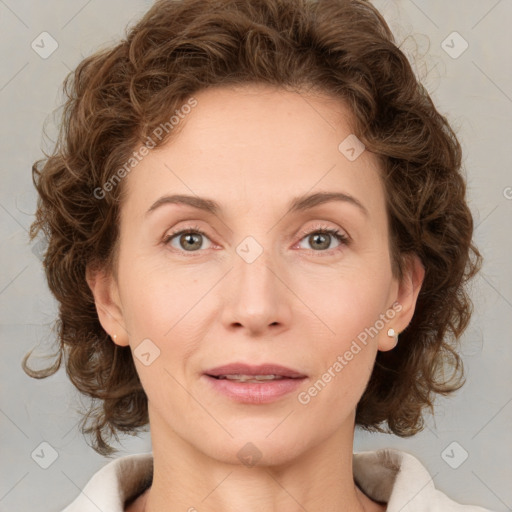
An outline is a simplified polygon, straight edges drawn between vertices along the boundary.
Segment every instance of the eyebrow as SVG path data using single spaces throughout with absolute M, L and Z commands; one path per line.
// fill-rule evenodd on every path
M 341 201 L 353 205 L 359 209 L 365 216 L 369 216 L 368 210 L 358 199 L 348 194 L 340 192 L 319 192 L 314 194 L 298 196 L 290 201 L 287 212 L 291 213 L 303 211 L 310 209 L 316 206 L 335 201 Z M 222 210 L 219 204 L 213 200 L 189 195 L 177 194 L 175 195 L 166 195 L 161 197 L 154 202 L 145 214 L 146 216 L 161 206 L 167 204 L 184 204 L 207 212 L 216 215 Z

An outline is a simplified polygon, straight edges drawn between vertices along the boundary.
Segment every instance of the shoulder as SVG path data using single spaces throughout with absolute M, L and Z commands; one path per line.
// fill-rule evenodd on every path
M 153 470 L 153 458 L 152 453 L 141 453 L 118 458 L 108 463 L 92 476 L 77 498 L 61 512 L 96 512 L 102 510 L 113 512 L 124 512 L 124 503 L 142 492 L 151 483 Z
M 362 490 L 373 500 L 387 503 L 387 512 L 492 512 L 487 509 L 477 506 L 458 503 L 451 499 L 447 495 L 435 488 L 433 478 L 423 464 L 414 456 L 406 452 L 394 449 L 380 449 L 375 451 L 355 452 L 353 458 L 353 465 L 354 479 Z

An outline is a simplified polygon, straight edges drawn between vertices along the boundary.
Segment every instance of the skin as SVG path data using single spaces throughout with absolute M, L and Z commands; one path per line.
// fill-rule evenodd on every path
M 401 282 L 392 276 L 384 191 L 375 157 L 367 150 L 351 162 L 337 148 L 351 132 L 349 111 L 340 100 L 324 96 L 291 92 L 266 86 L 248 85 L 208 89 L 194 95 L 198 102 L 175 137 L 145 157 L 123 181 L 127 194 L 121 212 L 119 261 L 115 276 L 103 271 L 87 272 L 102 327 L 121 345 L 133 350 L 148 337 L 161 353 L 148 367 L 133 357 L 148 400 L 155 473 L 151 488 L 127 508 L 130 512 L 224 511 L 363 511 L 386 510 L 386 506 L 370 500 L 354 484 L 352 467 L 355 409 L 369 379 L 378 350 L 392 350 L 396 341 L 386 333 L 390 326 L 400 333 L 410 323 L 425 271 L 417 257 L 411 259 Z M 205 369 L 239 360 L 253 364 L 275 362 L 309 375 L 298 392 L 308 390 L 349 347 L 354 339 L 397 302 L 402 308 L 307 405 L 300 404 L 295 391 L 270 404 L 240 404 L 211 390 L 201 376 Z M 349 202 L 330 202 L 302 212 L 287 214 L 287 205 L 294 196 L 323 191 L 341 191 L 356 197 L 368 210 L 367 216 Z M 186 205 L 166 204 L 145 215 L 152 204 L 163 195 L 178 193 L 210 198 L 221 204 L 222 212 L 214 215 Z M 172 230 L 197 227 L 206 233 L 191 252 L 179 235 L 165 244 L 164 239 Z M 263 253 L 250 264 L 236 253 L 236 247 L 249 235 L 261 245 Z M 320 224 L 351 237 L 348 246 L 327 235 L 324 246 L 302 232 L 316 233 Z M 255 466 L 243 465 L 236 454 L 248 441 L 257 447 L 262 457 Z

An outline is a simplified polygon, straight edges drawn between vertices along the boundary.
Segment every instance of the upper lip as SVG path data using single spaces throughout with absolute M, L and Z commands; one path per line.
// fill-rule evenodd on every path
M 280 365 L 271 363 L 258 365 L 250 365 L 239 362 L 235 362 L 210 369 L 203 372 L 207 375 L 212 376 L 222 376 L 239 374 L 240 375 L 274 375 L 291 378 L 302 378 L 307 376 L 302 373 Z

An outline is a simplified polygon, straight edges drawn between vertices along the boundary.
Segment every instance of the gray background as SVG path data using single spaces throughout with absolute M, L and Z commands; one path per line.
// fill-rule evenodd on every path
M 485 266 L 471 289 L 476 311 L 462 342 L 468 383 L 452 398 L 438 400 L 436 419 L 428 417 L 426 430 L 411 439 L 401 439 L 394 436 L 356 433 L 356 451 L 390 445 L 413 453 L 427 466 L 437 487 L 459 502 L 477 504 L 498 511 L 512 510 L 512 373 L 510 369 L 512 349 L 512 274 L 511 255 L 512 185 L 511 130 L 512 96 L 511 56 L 512 40 L 512 4 L 511 0 L 375 1 L 441 111 L 447 115 L 459 136 L 464 149 L 470 203 L 476 222 L 475 239 L 485 258 Z M 28 243 L 27 231 L 33 218 L 36 197 L 31 180 L 30 165 L 43 155 L 42 125 L 54 136 L 55 126 L 51 113 L 60 103 L 60 86 L 66 74 L 85 56 L 119 38 L 127 24 L 135 21 L 152 3 L 144 0 L 51 0 L 0 0 L 0 30 L 2 61 L 0 72 L 0 136 L 1 165 L 0 218 L 1 262 L 0 285 L 1 384 L 0 397 L 0 512 L 27 510 L 58 511 L 72 501 L 95 471 L 109 461 L 92 451 L 77 430 L 79 398 L 62 370 L 42 382 L 28 378 L 19 367 L 23 354 L 36 345 L 38 355 L 49 351 L 54 335 L 51 328 L 58 309 L 46 286 L 38 255 Z M 45 30 L 58 42 L 58 49 L 44 60 L 30 45 Z M 470 44 L 465 52 L 453 59 L 442 46 L 444 40 L 455 30 Z M 138 438 L 124 437 L 120 455 L 151 450 L 149 433 Z M 59 457 L 46 469 L 42 468 L 52 450 L 44 450 L 46 459 L 31 454 L 41 453 L 41 442 L 49 443 Z M 447 41 L 451 52 L 460 52 L 462 41 L 450 36 Z

